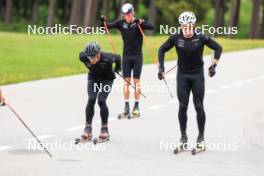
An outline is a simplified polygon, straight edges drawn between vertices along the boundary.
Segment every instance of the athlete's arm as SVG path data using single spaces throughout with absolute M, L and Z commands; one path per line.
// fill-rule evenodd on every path
M 204 36 L 204 42 L 206 46 L 207 46 L 215 51 L 214 56 L 214 58 L 212 62 L 212 65 L 217 64 L 220 58 L 222 52 L 222 48 L 220 44 L 219 44 L 214 40 L 207 36 Z
M 88 64 L 89 66 L 89 61 L 86 54 L 83 52 L 82 51 L 79 55 L 79 57 L 80 61 L 84 63 L 84 64 L 89 70 Z
M 113 61 L 115 64 L 115 72 L 117 72 L 121 71 L 121 56 L 116 54 L 112 54 L 114 55 L 113 60 Z
M 106 22 L 106 24 L 108 28 L 108 29 L 115 28 L 119 28 L 120 20 L 119 19 L 112 22 Z
M 138 22 L 144 31 L 145 30 L 153 30 L 154 28 L 154 26 L 150 23 L 146 21 L 143 19 L 135 19 L 139 21 Z
M 165 52 L 169 51 L 169 50 L 174 46 L 175 36 L 170 36 L 168 40 L 164 43 L 163 43 L 159 49 L 158 53 L 159 67 L 160 71 L 164 72 L 165 68 L 164 67 L 164 60 Z

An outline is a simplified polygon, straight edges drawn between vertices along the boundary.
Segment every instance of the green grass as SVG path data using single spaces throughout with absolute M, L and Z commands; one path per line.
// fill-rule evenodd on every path
M 62 76 L 83 73 L 87 72 L 86 68 L 79 62 L 78 55 L 80 51 L 82 51 L 86 43 L 90 41 L 98 41 L 101 45 L 103 50 L 106 51 L 111 52 L 111 46 L 109 45 L 107 36 L 67 35 L 69 36 L 61 35 L 47 35 L 43 36 L 39 35 L 30 35 L 19 33 L 12 33 L 0 32 L 0 85 L 2 85 L 14 83 Z M 264 47 L 264 40 L 235 40 L 218 38 L 217 40 L 224 48 L 224 52 L 241 50 L 255 48 Z M 158 48 L 169 36 L 155 36 L 153 37 L 148 37 L 148 44 L 155 50 L 155 54 L 157 57 Z M 112 38 L 119 54 L 122 54 L 122 41 L 120 35 L 114 35 Z M 144 64 L 154 63 L 148 48 L 145 44 L 144 49 Z M 173 49 L 166 54 L 166 60 L 176 59 L 176 51 Z M 209 54 L 209 49 L 205 48 L 205 54 Z

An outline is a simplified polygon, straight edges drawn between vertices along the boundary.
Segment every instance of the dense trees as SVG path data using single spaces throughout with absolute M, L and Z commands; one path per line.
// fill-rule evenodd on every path
M 98 18 L 100 14 L 104 14 L 111 20 L 120 17 L 120 8 L 123 3 L 129 2 L 134 4 L 135 6 L 137 16 L 147 18 L 152 23 L 158 25 L 160 24 L 177 25 L 177 20 L 178 16 L 182 11 L 191 10 L 196 14 L 199 25 L 205 22 L 207 12 L 213 9 L 213 24 L 215 27 L 224 26 L 239 26 L 241 19 L 240 18 L 241 6 L 244 1 L 238 0 L 169 0 L 0 0 L 0 27 L 11 26 L 18 23 L 27 24 L 35 24 L 51 26 L 58 22 L 64 25 L 73 24 L 86 27 L 87 26 L 95 26 L 99 24 Z M 250 31 L 247 35 L 252 38 L 264 38 L 264 0 L 249 0 L 252 5 L 251 13 L 251 20 L 249 25 Z

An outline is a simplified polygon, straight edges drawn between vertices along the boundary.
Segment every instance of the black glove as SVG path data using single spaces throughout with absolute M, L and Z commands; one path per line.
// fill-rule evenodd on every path
M 103 15 L 100 16 L 100 21 L 103 23 L 107 21 L 107 18 Z
M 159 69 L 158 76 L 159 81 L 160 80 L 164 79 L 164 70 L 163 69 Z
M 121 68 L 119 67 L 115 67 L 114 70 L 115 73 L 117 73 L 121 72 Z
M 80 61 L 85 63 L 90 61 L 89 60 L 89 58 L 88 60 L 86 53 L 82 52 L 79 54 L 79 57 Z
M 217 65 L 218 64 L 214 64 L 210 66 L 208 70 L 209 70 L 209 77 L 213 77 L 216 73 L 215 69 Z

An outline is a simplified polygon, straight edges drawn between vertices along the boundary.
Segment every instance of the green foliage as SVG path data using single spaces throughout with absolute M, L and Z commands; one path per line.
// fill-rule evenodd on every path
M 160 15 L 159 22 L 161 24 L 165 24 L 172 25 L 174 26 L 178 24 L 178 16 L 184 11 L 191 11 L 195 13 L 197 18 L 197 22 L 203 22 L 203 21 L 205 18 L 207 12 L 210 8 L 210 5 L 209 0 L 203 0 L 202 2 L 202 4 L 200 0 L 157 0 L 156 3 L 157 7 L 161 10 L 159 10 Z

